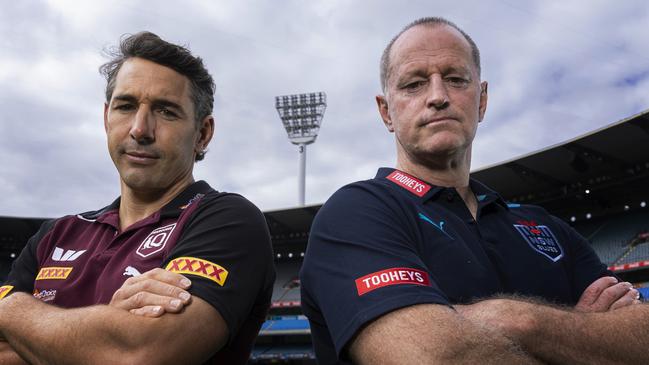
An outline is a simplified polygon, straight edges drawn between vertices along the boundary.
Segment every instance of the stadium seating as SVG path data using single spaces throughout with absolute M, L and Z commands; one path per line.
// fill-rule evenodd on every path
M 632 253 L 637 250 L 629 245 L 637 237 L 638 233 L 649 230 L 649 211 L 643 209 L 633 212 L 627 212 L 597 221 L 575 226 L 577 230 L 588 238 L 596 252 L 602 261 L 608 265 L 620 264 L 623 259 L 625 263 L 634 261 L 627 261 L 635 259 L 638 262 L 638 255 L 642 255 L 643 250 L 639 250 L 637 255 Z M 590 234 L 583 234 L 590 231 Z
M 270 316 L 262 326 L 260 333 L 260 335 L 276 335 L 299 334 L 310 334 L 310 329 L 308 319 L 302 315 L 298 315 L 296 316 Z
M 270 346 L 255 348 L 251 354 L 250 364 L 266 364 L 271 363 L 276 364 L 280 363 L 289 364 L 315 364 L 315 355 L 310 345 L 294 345 L 292 346 Z
M 274 303 L 275 307 L 280 306 L 299 306 L 300 298 L 300 289 L 298 276 L 301 265 L 301 259 L 295 259 L 278 262 L 276 262 L 276 271 L 277 275 L 273 290 L 272 302 Z
M 645 302 L 648 297 L 649 299 L 649 287 L 637 287 L 639 292 L 640 292 L 642 297 L 645 298 Z
M 631 246 L 628 250 L 622 257 L 615 262 L 615 265 L 619 265 L 628 264 L 645 260 L 649 260 L 649 243 L 642 243 L 635 246 Z
M 250 364 L 292 364 L 307 365 L 316 364 L 315 357 L 311 344 L 309 323 L 307 317 L 303 315 L 300 306 L 300 284 L 298 276 L 302 261 L 298 256 L 290 259 L 279 259 L 275 262 L 277 275 L 273 290 L 272 305 L 267 318 L 261 329 L 250 359 Z

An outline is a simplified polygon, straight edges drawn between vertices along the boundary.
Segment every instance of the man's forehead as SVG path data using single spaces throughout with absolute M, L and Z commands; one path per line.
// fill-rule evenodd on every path
M 447 50 L 451 50 L 464 56 L 468 62 L 472 62 L 472 53 L 470 44 L 460 32 L 451 26 L 444 24 L 420 24 L 409 29 L 399 36 L 392 47 L 390 57 L 392 67 L 396 66 L 402 59 L 410 56 L 414 53 L 428 53 L 433 56 L 437 51 Z
M 130 58 L 124 62 L 115 78 L 115 84 L 114 95 L 123 94 L 153 94 L 159 96 L 175 97 L 180 99 L 184 96 L 189 97 L 189 79 L 185 76 L 168 67 L 140 58 Z

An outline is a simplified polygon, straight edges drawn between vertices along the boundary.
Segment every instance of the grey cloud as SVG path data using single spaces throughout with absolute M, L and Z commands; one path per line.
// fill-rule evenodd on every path
M 407 2 L 383 1 L 195 1 L 179 6 L 176 2 L 114 1 L 92 2 L 93 8 L 71 2 L 17 2 L 5 4 L 0 15 L 0 67 L 0 153 L 3 157 L 0 173 L 0 192 L 4 197 L 0 215 L 57 215 L 100 207 L 119 194 L 117 176 L 106 152 L 101 117 L 103 82 L 97 73 L 102 47 L 116 43 L 121 34 L 148 29 L 169 40 L 186 44 L 205 60 L 217 83 L 215 110 L 217 129 L 206 159 L 197 165 L 195 175 L 222 190 L 241 192 L 264 210 L 291 207 L 297 202 L 297 150 L 288 141 L 273 105 L 275 95 L 315 91 L 327 91 L 329 102 L 318 141 L 308 148 L 307 203 L 321 203 L 339 187 L 351 181 L 373 177 L 376 167 L 394 164 L 394 138 L 382 126 L 373 98 L 379 92 L 378 59 L 387 41 L 409 21 L 428 15 L 447 16 L 471 34 L 483 51 L 483 75 L 490 83 L 490 104 L 474 148 L 474 167 L 495 163 L 564 140 L 649 108 L 646 78 L 630 86 L 620 81 L 649 69 L 646 29 L 649 19 L 649 5 L 644 1 L 575 3 L 538 1 L 411 1 Z

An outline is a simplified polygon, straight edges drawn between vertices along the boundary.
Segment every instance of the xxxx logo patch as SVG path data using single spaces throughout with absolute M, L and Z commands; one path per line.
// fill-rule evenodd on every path
M 39 272 L 35 280 L 63 280 L 67 278 L 73 269 L 72 267 L 43 267 Z
M 15 287 L 10 285 L 6 285 L 4 286 L 0 286 L 0 299 L 4 298 L 4 297 Z
M 205 278 L 223 286 L 228 275 L 228 271 L 222 267 L 209 261 L 192 257 L 181 257 L 173 260 L 167 265 L 165 269 L 172 272 L 182 274 L 196 275 Z

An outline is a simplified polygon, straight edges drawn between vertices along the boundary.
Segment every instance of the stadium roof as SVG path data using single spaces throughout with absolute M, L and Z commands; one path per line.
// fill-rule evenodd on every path
M 507 200 L 514 202 L 539 204 L 555 214 L 567 220 L 573 216 L 582 217 L 588 212 L 594 217 L 623 211 L 625 205 L 637 206 L 641 200 L 647 198 L 649 183 L 649 110 L 574 139 L 530 154 L 471 172 L 472 176 L 498 191 Z

